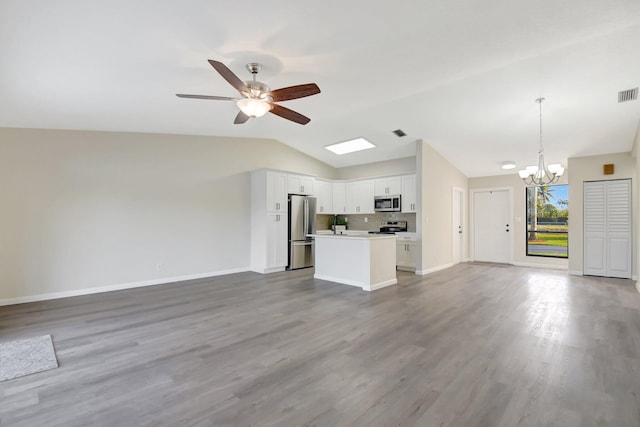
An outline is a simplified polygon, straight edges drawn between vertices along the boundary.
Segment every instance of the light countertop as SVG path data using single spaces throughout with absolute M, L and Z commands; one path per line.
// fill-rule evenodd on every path
M 309 237 L 320 238 L 325 238 L 348 239 L 359 239 L 363 240 L 365 239 L 369 240 L 380 239 L 394 239 L 397 237 L 392 234 L 367 234 L 369 233 L 363 234 L 326 234 L 322 233 L 320 234 L 312 234 L 308 235 Z

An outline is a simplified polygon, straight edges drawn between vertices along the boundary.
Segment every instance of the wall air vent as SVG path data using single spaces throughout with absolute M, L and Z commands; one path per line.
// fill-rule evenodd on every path
M 626 102 L 628 101 L 637 100 L 638 94 L 638 87 L 631 89 L 618 92 L 618 103 Z
M 392 131 L 395 135 L 399 137 L 403 137 L 406 136 L 406 133 L 400 129 L 399 129 Z

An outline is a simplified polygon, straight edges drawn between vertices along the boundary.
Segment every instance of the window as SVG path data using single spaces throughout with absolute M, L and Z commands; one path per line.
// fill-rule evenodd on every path
M 569 215 L 568 185 L 553 185 L 551 186 L 526 187 L 526 196 L 527 223 L 526 232 L 526 256 L 534 256 L 568 258 L 568 219 Z

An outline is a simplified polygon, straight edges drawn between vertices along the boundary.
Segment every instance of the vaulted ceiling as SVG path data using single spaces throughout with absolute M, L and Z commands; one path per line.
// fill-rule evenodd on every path
M 254 1 L 233 2 L 152 0 L 93 2 L 74 0 L 51 2 L 28 0 L 3 0 L 0 5 L 0 126 L 168 133 L 273 138 L 334 166 L 339 167 L 414 155 L 416 138 L 426 141 L 468 176 L 500 175 L 500 162 L 513 159 L 520 167 L 535 163 L 538 141 L 538 97 L 543 97 L 543 141 L 548 162 L 565 162 L 568 157 L 630 151 L 640 122 L 640 101 L 618 103 L 617 91 L 640 87 L 640 0 L 493 1 L 455 0 L 405 1 Z M 244 65 L 252 61 L 264 64 L 258 79 L 275 88 L 311 82 L 319 84 L 322 94 L 281 104 L 311 118 L 309 125 L 301 126 L 271 114 L 240 125 L 232 124 L 238 107 L 232 102 L 179 99 L 175 92 L 233 96 L 238 94 L 206 61 L 218 59 L 243 79 L 251 79 Z M 359 136 L 369 138 L 378 148 L 340 157 L 326 150 L 323 146 Z M 399 139 L 391 131 L 401 129 L 408 135 Z

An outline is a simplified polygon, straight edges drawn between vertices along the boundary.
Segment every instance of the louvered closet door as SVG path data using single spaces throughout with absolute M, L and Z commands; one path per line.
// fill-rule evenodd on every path
M 605 189 L 605 181 L 598 182 L 584 182 L 584 260 L 583 273 L 589 275 L 606 276 L 606 245 L 605 226 L 606 228 Z
M 631 180 L 615 180 L 612 181 L 584 182 L 584 263 L 583 270 L 584 274 L 610 277 L 631 278 L 632 254 L 632 242 L 631 215 L 632 211 L 631 198 Z
M 632 254 L 632 239 L 631 216 L 632 211 L 631 200 L 631 180 L 607 181 L 607 202 L 606 206 L 607 210 L 607 238 L 608 254 L 607 265 L 608 269 L 607 274 L 608 277 L 631 278 Z

